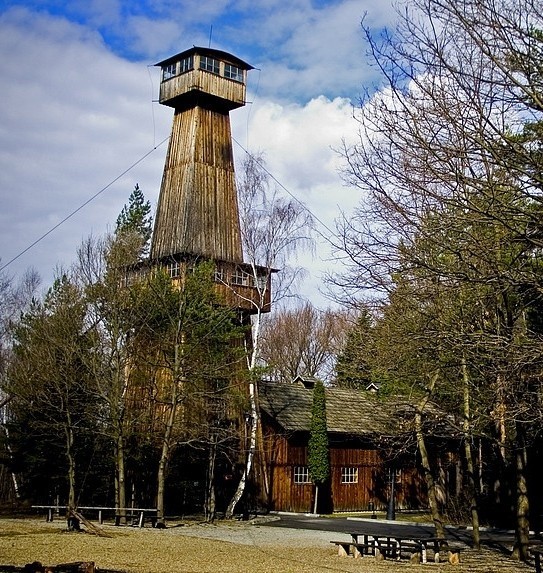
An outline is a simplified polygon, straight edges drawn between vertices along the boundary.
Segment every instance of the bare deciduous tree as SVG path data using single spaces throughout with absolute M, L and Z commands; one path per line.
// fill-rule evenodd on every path
M 456 292 L 456 314 L 467 311 L 466 300 L 481 300 L 481 312 L 464 314 L 470 319 L 452 328 L 459 335 L 455 348 L 468 362 L 457 362 L 458 377 L 468 386 L 470 369 L 474 372 L 485 363 L 487 384 L 497 397 L 494 412 L 517 456 L 516 554 L 522 559 L 527 559 L 528 527 L 528 498 L 526 494 L 526 441 L 530 426 L 539 416 L 530 397 L 541 390 L 535 367 L 541 359 L 529 355 L 540 343 L 540 332 L 527 317 L 540 306 L 541 208 L 541 151 L 542 92 L 543 14 L 539 5 L 531 0 L 470 1 L 458 3 L 453 0 L 416 0 L 400 14 L 397 30 L 376 40 L 369 29 L 365 29 L 374 61 L 382 73 L 385 88 L 363 100 L 358 116 L 360 130 L 357 145 L 345 148 L 346 179 L 362 191 L 362 202 L 352 218 L 342 220 L 339 246 L 349 262 L 346 274 L 335 279 L 342 287 L 381 293 L 383 302 L 397 289 L 398 280 L 411 282 L 413 297 L 421 285 L 452 303 Z M 434 321 L 434 338 L 444 356 L 452 338 Z M 473 344 L 477 343 L 478 356 L 474 359 Z M 466 408 L 463 415 L 470 421 L 470 409 Z M 464 396 L 464 405 L 475 398 Z M 451 326 L 442 313 L 440 321 Z M 457 293 L 463 293 L 461 305 Z
M 250 475 L 257 446 L 257 436 L 260 428 L 259 419 L 257 379 L 256 369 L 259 363 L 261 351 L 261 341 L 262 315 L 267 312 L 266 299 L 273 274 L 272 304 L 292 294 L 296 282 L 303 274 L 303 268 L 289 266 L 289 258 L 293 258 L 304 249 L 312 248 L 312 238 L 313 221 L 310 214 L 299 202 L 281 197 L 276 188 L 270 189 L 269 179 L 262 156 L 247 155 L 241 178 L 238 182 L 238 190 L 244 260 L 252 267 L 252 281 L 256 288 L 257 297 L 251 301 L 253 312 L 251 316 L 251 342 L 248 351 L 250 424 L 249 433 L 249 441 L 244 470 L 237 488 L 226 512 L 227 517 L 231 517 L 245 490 L 247 480 Z
M 346 334 L 350 325 L 350 314 L 346 311 L 328 309 L 321 311 L 308 302 L 294 308 L 280 309 L 263 320 L 261 358 L 266 365 L 269 378 L 282 381 L 290 381 L 298 375 L 316 378 L 329 383 L 333 380 L 336 358 L 343 345 Z

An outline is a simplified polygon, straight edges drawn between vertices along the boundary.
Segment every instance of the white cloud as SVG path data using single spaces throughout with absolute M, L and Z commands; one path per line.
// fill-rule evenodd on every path
M 343 162 L 337 151 L 341 146 L 342 140 L 354 141 L 357 126 L 352 117 L 352 106 L 347 99 L 337 98 L 331 101 L 322 96 L 312 100 L 305 105 L 296 104 L 282 105 L 272 101 L 262 101 L 242 117 L 242 110 L 233 112 L 233 126 L 234 138 L 250 152 L 264 151 L 267 169 L 294 197 L 303 202 L 318 220 L 317 251 L 314 260 L 307 256 L 300 262 L 309 269 L 310 275 L 303 286 L 303 293 L 319 304 L 325 304 L 318 291 L 322 281 L 322 274 L 332 267 L 330 244 L 327 240 L 335 229 L 334 221 L 341 211 L 350 212 L 358 201 L 358 195 L 354 189 L 344 187 L 338 172 Z M 244 151 L 235 146 L 236 157 L 241 158 Z
M 15 11 L 0 18 L 0 51 L 11 56 L 0 59 L 0 74 L 3 86 L 3 104 L 0 108 L 0 183 L 3 207 L 0 213 L 0 255 L 4 264 L 106 185 L 169 133 L 170 115 L 157 108 L 153 110 L 149 74 L 145 65 L 129 63 L 113 55 L 83 29 L 61 20 L 37 17 L 23 11 Z M 102 233 L 115 219 L 136 182 L 155 200 L 158 191 L 165 149 L 163 148 L 116 183 L 88 206 L 34 248 L 8 270 L 19 270 L 31 266 L 38 268 L 45 279 L 49 279 L 56 263 L 70 263 L 80 240 L 91 233 Z
M 170 134 L 172 110 L 151 102 L 158 97 L 158 70 L 142 62 L 129 62 L 112 54 L 99 35 L 79 25 L 16 8 L 0 15 L 0 76 L 4 90 L 0 112 L 0 188 L 3 196 L 0 214 L 0 255 L 3 265 L 101 189 Z M 358 32 L 351 31 L 347 41 L 334 40 L 333 28 L 355 16 L 354 3 L 345 2 L 330 11 L 330 31 L 324 22 L 298 20 L 298 38 L 291 29 L 286 54 L 296 52 L 301 71 L 288 71 L 288 61 L 265 66 L 259 77 L 269 87 L 249 96 L 255 103 L 231 114 L 235 139 L 251 150 L 264 150 L 271 173 L 331 229 L 339 208 L 349 211 L 357 202 L 356 192 L 343 187 L 337 172 L 340 160 L 333 148 L 340 146 L 342 137 L 352 138 L 355 127 L 348 98 L 322 96 L 319 81 L 331 92 L 336 81 L 339 93 L 343 77 L 338 71 L 346 53 L 358 58 L 352 47 Z M 5 270 L 20 273 L 29 266 L 36 267 L 49 284 L 56 264 L 69 265 L 81 240 L 91 234 L 98 235 L 113 225 L 136 182 L 154 205 L 157 200 L 166 150 L 166 143 L 102 194 Z M 320 273 L 330 255 L 326 242 L 320 241 L 316 259 L 305 261 L 313 275 L 303 289 L 316 300 Z M 143 36 L 147 27 L 168 43 L 177 31 L 162 21 L 149 22 L 131 19 L 132 32 Z M 251 72 L 251 90 L 255 91 L 259 71 Z M 334 47 L 335 55 L 326 60 L 326 49 Z M 324 41 L 329 47 L 319 46 L 318 33 Z M 361 82 L 362 70 L 352 72 Z M 266 34 L 270 33 L 271 21 L 266 23 Z M 153 41 L 147 50 L 157 49 Z M 183 43 L 175 51 L 188 47 Z M 323 73 L 337 76 L 323 78 Z M 243 153 L 235 147 L 237 157 Z M 358 29 L 358 20 L 351 29 Z M 292 82 L 292 92 L 286 87 Z

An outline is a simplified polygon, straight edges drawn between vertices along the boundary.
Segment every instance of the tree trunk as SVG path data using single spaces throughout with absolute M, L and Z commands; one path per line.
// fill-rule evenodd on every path
M 475 480 L 475 476 L 473 454 L 471 446 L 472 440 L 470 399 L 471 395 L 470 386 L 470 379 L 465 358 L 462 357 L 463 395 L 464 417 L 463 425 L 464 443 L 464 450 L 466 462 L 467 473 L 466 478 L 468 490 L 468 501 L 470 505 L 471 518 L 473 530 L 472 535 L 473 547 L 478 550 L 480 549 L 480 537 L 479 516 Z
M 250 419 L 249 446 L 247 452 L 247 456 L 244 470 L 239 482 L 235 493 L 227 508 L 225 517 L 229 519 L 233 517 L 234 511 L 242 496 L 245 490 L 246 484 L 250 474 L 256 449 L 256 440 L 258 420 L 258 416 L 255 385 L 252 380 L 249 385 L 249 390 L 250 408 L 251 414 Z
M 117 437 L 116 448 L 116 502 L 118 510 L 118 516 L 121 524 L 126 524 L 126 492 L 125 469 L 125 463 L 124 440 L 122 434 Z
M 163 524 L 165 515 L 164 509 L 165 482 L 171 450 L 171 442 L 178 404 L 178 392 L 177 387 L 178 381 L 176 379 L 172 381 L 172 390 L 170 410 L 166 423 L 163 437 L 161 453 L 158 466 L 157 479 L 157 522 Z
M 216 512 L 215 480 L 215 467 L 217 448 L 217 439 L 215 434 L 212 433 L 208 455 L 207 483 L 205 505 L 205 518 L 207 522 L 212 522 L 215 520 Z
M 419 405 L 415 415 L 415 428 L 418 448 L 421 456 L 421 462 L 427 487 L 429 505 L 432 518 L 436 532 L 436 536 L 440 539 L 445 539 L 445 531 L 442 517 L 439 509 L 437 491 L 437 487 L 431 470 L 431 466 L 426 447 L 422 424 L 422 413 L 427 402 L 434 389 L 438 376 L 436 373 L 432 377 L 429 385 L 428 394 Z
M 515 545 L 513 549 L 513 557 L 523 561 L 527 561 L 529 554 L 529 505 L 527 479 L 527 462 L 526 429 L 524 423 L 518 420 L 515 425 L 516 431 L 516 444 L 515 455 L 516 477 L 516 525 L 515 530 L 516 536 Z
M 68 412 L 65 426 L 66 444 L 66 455 L 68 463 L 68 483 L 69 487 L 68 498 L 68 504 L 69 509 L 76 509 L 75 481 L 76 477 L 76 463 L 73 450 L 74 446 L 74 437 L 70 414 Z

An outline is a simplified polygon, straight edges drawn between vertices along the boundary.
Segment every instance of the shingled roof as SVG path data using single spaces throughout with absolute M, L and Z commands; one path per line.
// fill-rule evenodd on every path
M 382 438 L 398 436 L 408 431 L 414 410 L 414 405 L 407 400 L 398 398 L 385 400 L 375 392 L 334 388 L 325 388 L 327 421 L 328 432 L 363 437 L 378 436 Z M 309 432 L 310 426 L 313 391 L 300 383 L 262 383 L 259 388 L 260 409 L 277 422 L 286 432 Z M 443 422 L 447 416 L 432 405 L 428 411 Z M 451 435 L 452 428 L 450 426 L 447 434 Z
M 375 394 L 370 392 L 333 388 L 325 388 L 326 402 L 327 424 L 329 432 L 357 435 L 391 435 L 397 433 L 397 428 L 390 410 Z M 313 391 L 299 383 L 265 383 L 260 386 L 259 396 L 261 409 L 280 424 L 282 428 L 288 431 L 309 431 L 310 426 Z

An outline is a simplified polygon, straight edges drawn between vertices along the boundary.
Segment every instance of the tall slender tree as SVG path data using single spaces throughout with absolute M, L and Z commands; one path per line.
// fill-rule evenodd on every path
M 258 383 L 261 354 L 261 334 L 263 314 L 268 311 L 267 303 L 272 274 L 274 278 L 272 294 L 272 305 L 285 297 L 291 296 L 293 287 L 303 275 L 303 268 L 290 266 L 288 259 L 308 248 L 312 248 L 313 242 L 311 237 L 313 226 L 312 217 L 301 203 L 281 197 L 277 188 L 272 188 L 262 155 L 248 155 L 245 160 L 241 177 L 238 183 L 240 218 L 244 256 L 251 269 L 251 280 L 257 290 L 257 296 L 250 301 L 253 306 L 251 318 L 251 339 L 247 350 L 249 377 L 248 386 L 250 417 L 249 440 L 243 472 L 226 512 L 227 517 L 232 517 L 235 509 L 242 497 L 248 480 L 251 474 L 260 430 L 258 399 Z M 263 459 L 262 469 L 264 476 L 266 495 L 268 491 L 267 469 L 265 459 Z M 261 453 L 264 458 L 265 454 L 262 446 Z
M 324 384 L 320 381 L 316 381 L 313 391 L 313 398 L 311 414 L 310 434 L 309 438 L 307 456 L 308 454 L 308 467 L 311 479 L 315 487 L 313 513 L 316 513 L 319 505 L 319 493 L 328 484 L 330 477 L 330 459 L 326 411 L 326 401 Z
M 78 491 L 78 461 L 82 461 L 83 443 L 91 433 L 96 404 L 90 385 L 89 375 L 83 356 L 91 349 L 85 321 L 86 315 L 85 301 L 80 289 L 64 275 L 57 279 L 42 303 L 36 302 L 15 331 L 14 359 L 9 372 L 9 391 L 14 397 L 14 406 L 18 411 L 20 425 L 26 418 L 26 427 L 36 440 L 38 436 L 42 456 L 44 444 L 48 443 L 50 453 L 56 451 L 62 456 L 56 461 L 64 471 L 66 486 L 63 496 L 70 508 L 77 507 Z

